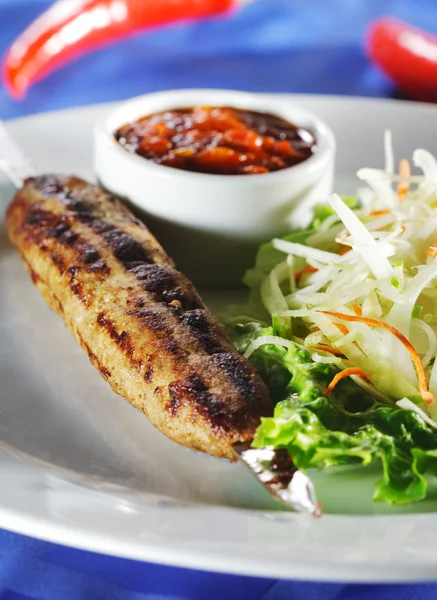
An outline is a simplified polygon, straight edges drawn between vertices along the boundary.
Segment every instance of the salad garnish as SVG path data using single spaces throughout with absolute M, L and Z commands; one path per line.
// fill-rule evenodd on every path
M 251 289 L 247 305 L 231 308 L 224 319 L 237 349 L 252 361 L 267 384 L 276 405 L 274 416 L 262 420 L 253 443 L 255 447 L 270 447 L 287 449 L 298 469 L 320 469 L 358 462 L 365 465 L 379 460 L 382 464 L 382 477 L 375 485 L 374 499 L 391 503 L 413 502 L 426 498 L 428 477 L 437 475 L 437 268 L 437 161 L 427 150 L 419 149 L 413 153 L 412 164 L 418 171 L 413 173 L 409 160 L 401 159 L 396 173 L 391 134 L 385 133 L 385 169 L 364 168 L 358 171 L 358 178 L 366 184 L 352 197 L 330 196 L 328 203 L 315 206 L 313 219 L 309 226 L 262 245 L 258 253 L 255 266 L 247 271 L 243 282 Z

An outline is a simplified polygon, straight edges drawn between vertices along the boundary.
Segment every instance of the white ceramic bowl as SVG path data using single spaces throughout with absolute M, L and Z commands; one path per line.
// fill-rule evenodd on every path
M 334 136 L 328 126 L 314 115 L 292 105 L 288 100 L 268 101 L 260 95 L 234 91 L 210 90 L 176 90 L 137 97 L 122 104 L 105 119 L 96 125 L 94 163 L 97 176 L 104 187 L 129 201 L 141 210 L 140 215 L 182 271 L 198 285 L 238 285 L 246 268 L 252 266 L 259 244 L 273 237 L 282 235 L 309 222 L 313 204 L 326 199 L 332 190 L 335 150 Z M 273 113 L 310 130 L 317 139 L 317 150 L 310 158 L 295 166 L 274 172 L 257 175 L 215 175 L 190 172 L 156 164 L 126 150 L 114 140 L 114 133 L 119 127 L 138 118 L 157 111 L 194 105 L 229 106 Z

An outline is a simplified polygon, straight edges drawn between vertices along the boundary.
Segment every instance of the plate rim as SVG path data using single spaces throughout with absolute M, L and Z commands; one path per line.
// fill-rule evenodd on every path
M 15 512 L 14 508 L 3 506 L 0 499 L 0 527 L 13 532 L 53 543 L 110 556 L 196 570 L 256 577 L 313 581 L 352 583 L 417 583 L 435 580 L 437 555 L 419 563 L 407 559 L 400 552 L 388 561 L 381 561 L 379 555 L 362 563 L 353 556 L 343 555 L 341 562 L 338 557 L 326 559 L 321 570 L 308 557 L 302 560 L 295 555 L 292 562 L 269 560 L 255 556 L 232 555 L 232 561 L 222 547 L 217 551 L 205 552 L 204 547 L 192 547 L 190 542 L 170 541 L 163 537 L 158 543 L 154 532 L 150 540 L 142 536 L 126 538 L 118 535 L 116 548 L 113 534 L 99 530 L 84 533 L 83 527 L 89 517 L 84 515 L 82 528 L 77 528 L 77 522 L 54 521 L 49 512 L 37 516 Z M 223 520 L 243 518 L 255 525 L 261 524 L 260 531 L 265 534 L 274 524 L 282 527 L 286 523 L 308 534 L 322 523 L 327 526 L 328 531 L 337 530 L 341 521 L 350 527 L 352 536 L 363 534 L 369 523 L 393 521 L 396 527 L 411 519 L 428 522 L 431 515 L 436 524 L 435 514 L 395 515 L 324 515 L 320 520 L 308 515 L 293 513 L 209 505 L 201 505 L 202 525 L 207 526 L 212 518 L 218 519 L 220 528 Z M 105 518 L 114 518 L 114 497 L 102 492 L 68 482 L 70 470 L 54 466 L 50 471 L 66 477 L 59 480 L 60 487 L 45 484 L 45 473 L 36 464 L 30 475 L 23 475 L 32 481 L 32 494 L 40 494 L 40 488 L 45 486 L 47 492 L 63 501 L 63 494 L 74 495 L 74 506 L 82 505 L 85 513 L 92 506 Z M 148 500 L 146 505 L 133 503 L 128 511 L 130 502 L 123 500 L 118 515 L 130 512 L 140 517 L 147 515 L 148 521 L 154 521 L 164 509 L 166 515 L 199 509 L 199 505 L 192 502 L 183 503 L 171 500 L 167 504 L 165 496 L 143 493 L 142 497 Z M 4 475 L 2 468 L 9 460 L 15 473 L 29 468 L 29 464 L 17 464 L 16 457 L 7 454 L 0 448 L 0 474 Z M 173 514 L 178 520 L 181 516 Z
M 302 101 L 327 101 L 328 103 L 345 102 L 352 104 L 384 105 L 393 107 L 406 108 L 409 110 L 422 110 L 437 113 L 437 104 L 420 101 L 412 101 L 404 99 L 397 99 L 384 97 L 366 96 L 350 96 L 338 94 L 321 94 L 291 93 L 283 92 L 279 93 L 259 92 L 248 92 L 269 99 L 286 99 Z M 127 100 L 135 98 L 129 96 L 118 100 L 106 102 L 99 102 L 84 104 L 27 114 L 21 117 L 11 117 L 1 120 L 5 123 L 12 126 L 40 117 L 49 117 L 53 115 L 57 115 L 61 116 L 66 113 L 78 113 L 89 110 L 109 110 Z M 203 92 L 212 91 L 218 92 L 230 90 L 223 88 L 181 88 L 177 91 L 186 92 L 194 92 L 198 90 Z M 247 92 L 247 90 L 232 88 L 232 91 Z M 147 94 L 140 94 L 137 96 L 142 96 Z

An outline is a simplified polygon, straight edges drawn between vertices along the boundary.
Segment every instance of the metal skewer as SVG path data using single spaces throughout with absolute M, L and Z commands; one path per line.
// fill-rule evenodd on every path
M 320 516 L 321 512 L 312 483 L 308 476 L 296 468 L 286 450 L 280 450 L 272 448 L 252 449 L 249 443 L 240 443 L 233 446 L 235 457 L 246 466 L 270 494 L 288 507 L 295 511 L 309 513 L 315 516 Z M 21 188 L 27 178 L 36 175 L 36 168 L 8 132 L 0 119 L 0 170 L 17 190 Z
M 250 447 L 250 443 L 242 443 L 233 445 L 234 455 L 245 464 L 270 494 L 287 506 L 297 512 L 309 513 L 317 517 L 321 517 L 321 509 L 316 497 L 313 485 L 309 477 L 295 466 L 286 449 L 276 449 L 269 447 L 259 449 Z
M 0 170 L 16 189 L 20 189 L 27 178 L 35 175 L 36 171 L 34 166 L 9 133 L 0 119 Z

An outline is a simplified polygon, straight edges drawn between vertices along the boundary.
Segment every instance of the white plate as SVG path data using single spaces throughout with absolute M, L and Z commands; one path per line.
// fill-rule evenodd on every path
M 396 512 L 370 502 L 373 471 L 366 471 L 352 483 L 350 471 L 315 478 L 327 513 L 320 520 L 275 510 L 275 505 L 244 468 L 178 447 L 153 429 L 142 415 L 113 393 L 75 344 L 57 316 L 50 312 L 31 284 L 17 256 L 8 243 L 0 220 L 0 455 L 0 527 L 65 544 L 131 558 L 204 569 L 262 576 L 345 581 L 394 581 L 437 579 L 437 520 L 435 495 L 427 502 Z M 320 115 L 332 128 L 338 139 L 337 191 L 353 192 L 357 184 L 353 173 L 361 166 L 380 166 L 383 160 L 382 139 L 384 128 L 392 129 L 398 158 L 411 155 L 413 149 L 422 145 L 437 154 L 436 107 L 399 102 L 328 97 L 296 96 L 292 101 Z M 111 107 L 99 106 L 25 118 L 8 124 L 10 130 L 41 171 L 68 172 L 91 178 L 92 126 Z M 2 211 L 11 194 L 5 184 L 0 183 L 0 202 Z M 227 301 L 223 294 L 207 298 L 214 307 Z

